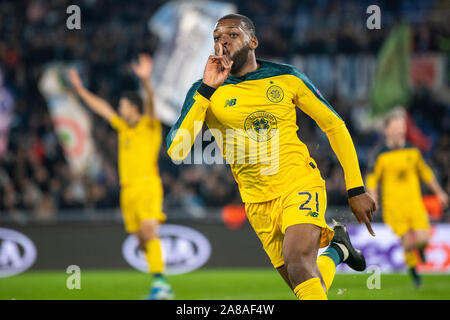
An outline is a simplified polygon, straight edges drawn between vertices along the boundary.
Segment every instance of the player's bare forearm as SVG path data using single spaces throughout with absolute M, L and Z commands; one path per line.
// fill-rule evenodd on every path
M 444 207 L 448 207 L 449 203 L 449 199 L 448 195 L 442 188 L 436 179 L 434 178 L 432 181 L 427 184 L 427 185 L 431 190 L 439 199 Z
M 108 102 L 86 89 L 82 82 L 82 81 L 78 72 L 76 69 L 73 68 L 68 70 L 68 76 L 71 83 L 73 87 L 82 100 L 87 104 L 90 109 L 104 118 L 109 121 L 115 112 Z
M 111 117 L 116 114 L 115 112 L 108 102 L 96 95 L 91 92 L 84 87 L 77 88 L 77 92 L 79 95 L 89 108 L 99 115 L 103 117 L 105 120 L 110 121 Z
M 141 85 L 143 88 L 145 93 L 144 110 L 144 114 L 150 117 L 150 118 L 154 118 L 155 114 L 154 109 L 154 92 L 151 83 L 150 77 L 152 73 L 153 62 L 151 56 L 145 53 L 140 53 L 139 57 L 137 62 L 132 62 L 131 66 L 136 76 L 140 79 Z
M 154 92 L 149 78 L 144 78 L 146 79 L 141 79 L 141 84 L 144 90 L 145 94 L 144 109 L 144 113 L 150 117 L 152 120 L 155 116 L 154 103 Z

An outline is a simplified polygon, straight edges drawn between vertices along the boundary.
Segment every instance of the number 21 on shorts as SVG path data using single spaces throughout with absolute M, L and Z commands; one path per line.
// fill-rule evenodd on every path
M 312 200 L 313 196 L 310 192 L 298 192 L 298 195 L 302 196 L 306 196 L 306 201 L 305 201 L 300 205 L 299 210 L 315 211 L 317 213 L 319 213 L 319 196 L 318 192 L 315 192 L 314 194 L 315 202 L 315 206 L 314 210 L 310 206 L 314 204 L 310 204 L 311 200 Z

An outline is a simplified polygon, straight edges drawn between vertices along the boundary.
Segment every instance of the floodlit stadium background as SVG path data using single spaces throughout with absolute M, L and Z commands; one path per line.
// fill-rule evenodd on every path
M 256 52 L 258 58 L 293 64 L 308 76 L 346 122 L 356 146 L 363 175 L 367 172 L 371 154 L 382 141 L 378 117 L 397 104 L 404 103 L 408 111 L 408 139 L 421 150 L 446 192 L 450 194 L 450 57 L 449 2 L 437 0 L 369 1 L 362 0 L 286 1 L 269 0 L 216 2 L 202 1 L 112 1 L 86 0 L 77 2 L 81 12 L 81 28 L 70 30 L 67 25 L 69 1 L 1 1 L 0 10 L 0 276 L 8 276 L 29 270 L 64 269 L 71 264 L 97 269 L 143 268 L 132 242 L 123 231 L 119 206 L 119 185 L 117 171 L 117 138 L 112 128 L 73 99 L 66 81 L 58 72 L 71 65 L 78 66 L 89 89 L 105 98 L 115 106 L 121 91 L 139 88 L 129 64 L 141 52 L 152 53 L 154 60 L 153 82 L 157 96 L 157 111 L 164 124 L 164 138 L 178 114 L 189 86 L 201 76 L 205 60 L 212 50 L 212 28 L 216 19 L 230 12 L 238 12 L 251 18 L 255 23 L 260 45 Z M 220 164 L 175 165 L 168 157 L 163 143 L 159 164 L 165 194 L 164 207 L 170 225 L 162 228 L 169 269 L 173 273 L 187 272 L 202 267 L 270 267 L 269 262 L 244 217 L 237 186 L 228 167 Z M 350 224 L 351 238 L 364 250 L 369 264 L 379 266 L 384 273 L 403 269 L 403 255 L 398 241 L 389 230 L 381 224 L 381 211 L 377 212 L 375 229 L 377 238 L 369 238 L 367 231 L 357 225 L 348 207 L 342 170 L 326 139 L 311 119 L 302 114 L 300 135 L 318 164 L 327 185 L 328 200 L 327 221 L 333 219 Z M 433 241 L 427 252 L 429 262 L 421 267 L 424 271 L 450 273 L 450 211 L 438 207 L 433 197 L 426 197 L 433 228 Z M 391 68 L 398 80 L 386 96 L 376 74 L 380 60 L 384 63 L 384 73 Z M 381 9 L 381 29 L 369 29 L 367 7 L 374 3 Z M 404 40 L 399 29 L 411 34 L 410 49 L 396 50 L 396 43 Z M 195 236 L 183 238 L 176 227 L 189 227 Z M 383 56 L 380 51 L 389 35 L 393 40 Z M 376 100 L 371 99 L 373 91 L 377 93 Z M 398 68 L 407 65 L 403 72 Z

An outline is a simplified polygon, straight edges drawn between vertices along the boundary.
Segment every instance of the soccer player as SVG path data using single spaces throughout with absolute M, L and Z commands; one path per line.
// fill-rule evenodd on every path
M 148 299 L 173 299 L 173 293 L 167 280 L 164 276 L 165 267 L 162 255 L 160 239 L 158 237 L 158 226 L 165 221 L 166 217 L 162 211 L 163 191 L 157 162 L 162 138 L 161 125 L 155 114 L 153 102 L 153 92 L 150 81 L 150 76 L 152 69 L 152 61 L 150 55 L 140 54 L 138 63 L 132 63 L 132 69 L 139 78 L 146 95 L 145 104 L 137 92 L 124 92 L 119 101 L 118 114 L 107 101 L 87 90 L 84 86 L 77 71 L 73 69 L 69 71 L 69 78 L 76 91 L 89 108 L 102 117 L 118 132 L 118 166 L 121 186 L 120 203 L 126 232 L 136 234 L 149 266 L 149 272 L 154 276 Z
M 373 168 L 366 178 L 367 190 L 378 203 L 378 182 L 381 181 L 382 208 L 383 220 L 401 240 L 404 251 L 405 261 L 416 287 L 421 286 L 421 279 L 417 272 L 416 267 L 418 263 L 417 252 L 424 263 L 425 257 L 424 252 L 430 240 L 430 226 L 427 213 L 422 198 L 420 183 L 421 179 L 439 199 L 445 208 L 448 204 L 448 196 L 442 189 L 429 166 L 425 162 L 419 150 L 406 142 L 406 117 L 404 109 L 395 109 L 386 116 L 384 133 L 385 137 L 385 146 L 378 153 L 373 164 Z
M 310 157 L 307 147 L 297 137 L 296 106 L 311 117 L 327 135 L 333 149 L 343 168 L 347 187 L 350 207 L 359 222 L 364 222 L 370 233 L 374 235 L 371 225 L 375 203 L 365 191 L 354 146 L 345 124 L 306 76 L 292 66 L 256 59 L 255 54 L 258 43 L 253 22 L 243 15 L 229 14 L 218 20 L 213 33 L 215 54 L 210 56 L 207 60 L 202 79 L 196 82 L 188 92 L 180 116 L 167 137 L 168 153 L 173 160 L 182 161 L 189 153 L 194 140 L 205 122 L 213 134 L 238 184 L 248 218 L 274 266 L 299 299 L 327 299 L 327 292 L 332 282 L 337 264 L 344 262 L 357 271 L 365 270 L 365 260 L 360 251 L 352 246 L 344 225 L 338 225 L 331 229 L 325 221 L 326 201 L 325 183 L 314 160 Z M 325 252 L 318 258 L 318 248 L 328 246 Z

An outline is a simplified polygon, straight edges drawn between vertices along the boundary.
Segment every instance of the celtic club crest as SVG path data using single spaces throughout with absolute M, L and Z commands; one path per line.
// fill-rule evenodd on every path
M 245 130 L 248 136 L 252 139 L 258 141 L 266 141 L 270 140 L 275 133 L 277 128 L 277 121 L 274 115 L 268 112 L 262 111 L 258 111 L 250 114 L 246 119 L 244 125 Z
M 281 102 L 282 101 L 284 97 L 284 93 L 280 86 L 273 85 L 269 87 L 266 94 L 268 99 L 272 102 L 277 103 Z

